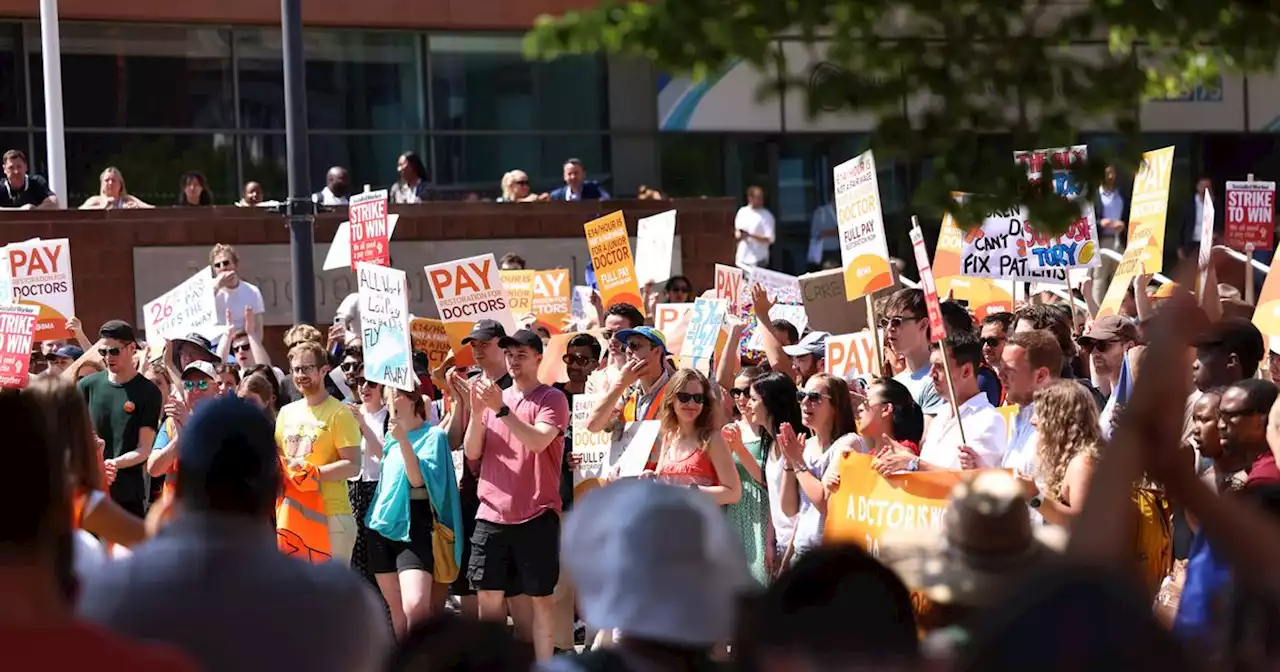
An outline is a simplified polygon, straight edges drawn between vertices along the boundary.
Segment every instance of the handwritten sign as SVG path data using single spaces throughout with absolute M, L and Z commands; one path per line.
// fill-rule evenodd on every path
M 910 236 L 921 282 L 921 288 L 924 292 L 930 328 L 930 341 L 938 342 L 946 338 L 946 326 L 941 313 L 939 299 L 922 233 L 919 227 L 911 228 Z
M 26 386 L 30 371 L 30 359 L 34 335 L 40 311 L 38 307 L 25 305 L 5 305 L 0 308 L 0 387 L 18 389 Z
M 671 277 L 672 260 L 676 219 L 676 210 L 671 210 L 638 220 L 635 263 L 636 271 L 640 285 L 664 282 Z
M 386 189 L 351 195 L 348 208 L 350 232 L 351 266 L 355 271 L 358 263 L 365 262 L 383 266 L 390 266 L 390 250 L 389 245 L 390 231 L 388 219 L 388 192 Z
M 571 312 L 571 287 L 569 283 L 569 271 L 565 268 L 533 271 L 531 294 L 531 313 L 535 318 L 537 326 L 545 327 L 551 335 L 561 333 Z
M 1071 168 L 1074 164 L 1086 161 L 1088 156 L 1087 144 L 1074 146 L 1014 152 L 1014 162 L 1026 167 L 1028 181 L 1039 182 L 1045 170 L 1049 170 L 1052 176 L 1054 192 L 1064 197 L 1075 198 L 1080 194 L 1079 186 L 1072 177 Z
M 365 375 L 366 379 L 407 391 L 415 391 L 417 384 L 413 369 L 408 303 L 407 275 L 404 271 L 361 262 L 357 266 L 357 270 Z
M 75 315 L 73 281 L 69 239 L 42 240 L 36 239 L 8 245 L 5 249 L 11 275 L 12 295 L 15 303 L 35 306 L 40 310 L 34 340 L 39 341 L 73 338 L 74 334 L 66 328 L 66 322 Z
M 845 291 L 843 270 L 835 268 L 803 275 L 798 280 L 801 287 L 803 304 L 805 308 L 810 328 L 834 334 L 851 333 L 866 327 L 866 311 L 858 309 L 848 301 Z
M 798 277 L 764 268 L 744 264 L 739 266 L 744 271 L 743 286 L 758 285 L 764 289 L 775 303 L 801 303 L 803 295 Z M 743 298 L 744 306 L 751 301 L 748 293 Z
M 854 333 L 830 336 L 826 341 L 824 361 L 826 373 L 847 380 L 869 377 L 875 375 L 875 343 L 872 334 L 866 330 Z
M 628 303 L 643 312 L 645 308 L 640 298 L 640 291 L 623 213 L 618 211 L 584 224 L 588 246 L 604 308 L 608 308 L 619 303 Z
M 729 312 L 736 315 L 740 315 L 744 305 L 744 294 L 746 290 L 746 284 L 744 270 L 721 264 L 715 264 L 715 298 L 726 300 Z
M 218 321 L 215 299 L 215 281 L 210 267 L 206 266 L 175 288 L 144 306 L 145 331 L 150 338 L 170 339 L 183 337 L 192 333 L 206 333 L 216 328 Z
M 1273 242 L 1276 182 L 1246 181 L 1230 181 L 1226 183 L 1225 240 L 1226 244 L 1235 249 L 1243 251 L 1248 244 L 1253 244 L 1255 250 L 1272 250 Z
M 775 304 L 769 311 L 770 320 L 784 320 L 793 325 L 799 333 L 803 334 L 805 329 L 808 325 L 808 315 L 804 306 L 788 304 Z M 753 351 L 764 351 L 764 330 L 757 327 L 752 332 L 746 343 L 746 349 Z
M 532 313 L 533 284 L 534 270 L 500 270 L 499 275 L 502 285 L 506 288 L 510 302 L 509 307 L 512 315 L 521 318 Z
M 1097 317 L 1118 313 L 1134 277 L 1146 273 L 1155 273 L 1163 270 L 1163 249 L 1167 218 L 1169 191 L 1175 147 L 1167 147 L 1144 153 L 1142 163 L 1135 177 L 1130 209 L 1129 236 L 1124 254 L 1118 265 L 1099 309 Z
M 711 359 L 715 353 L 716 344 L 728 305 L 727 300 L 699 298 L 694 303 L 690 325 L 680 352 L 682 366 L 696 369 L 709 376 Z
M 893 275 L 890 266 L 874 157 L 871 149 L 833 168 L 835 200 L 842 264 L 844 274 L 846 298 L 852 300 L 893 285 Z
M 444 323 L 436 319 L 414 317 L 410 321 L 410 332 L 412 345 L 415 352 L 422 352 L 427 355 L 430 370 L 434 370 L 442 365 L 447 356 L 450 349 L 450 345 Z
M 983 277 L 1060 284 L 1067 284 L 1067 274 L 1070 269 L 1095 267 L 1099 265 L 1097 233 L 1091 208 L 1086 207 L 1086 213 L 1075 221 L 1065 234 L 1055 236 L 1036 232 L 1024 208 L 993 212 L 987 215 L 982 226 L 964 236 L 961 260 L 961 274 L 970 277 Z
M 482 319 L 493 319 L 502 324 L 509 335 L 515 332 L 515 326 L 506 289 L 500 282 L 497 263 L 493 253 L 423 267 L 440 316 L 445 325 L 450 343 L 454 350 L 456 364 L 461 367 L 470 366 L 475 362 L 469 346 L 463 346 L 462 341 L 470 332 L 476 322 Z
M 1012 297 L 1014 282 L 1010 280 L 998 280 L 987 278 L 969 278 L 961 275 L 961 258 L 964 236 L 950 213 L 944 213 L 933 260 L 932 268 L 938 294 L 951 296 L 956 300 L 967 302 L 971 311 L 980 319 L 995 312 L 1011 312 L 1013 305 Z M 953 192 L 951 196 L 959 202 L 968 197 L 965 193 Z

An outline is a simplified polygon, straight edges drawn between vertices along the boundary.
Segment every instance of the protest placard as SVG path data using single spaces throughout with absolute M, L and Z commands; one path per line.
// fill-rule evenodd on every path
M 799 334 L 803 334 L 808 324 L 808 315 L 804 306 L 789 304 L 775 304 L 770 309 L 769 314 L 770 320 L 784 320 L 793 325 Z M 752 331 L 750 336 L 747 340 L 746 349 L 750 351 L 763 351 L 765 346 L 764 341 L 764 331 L 757 326 Z
M 637 277 L 641 286 L 651 283 L 663 283 L 671 277 L 672 258 L 676 220 L 676 210 L 671 210 L 638 220 L 635 262 Z
M 570 306 L 570 315 L 573 320 L 585 320 L 588 314 L 588 309 L 591 305 L 592 301 L 593 291 L 590 286 L 573 285 Z
M 602 486 L 608 478 L 610 471 L 621 455 L 624 445 L 613 440 L 613 433 L 609 431 L 592 432 L 587 429 L 589 418 L 594 407 L 604 395 L 576 394 L 573 399 L 572 418 L 572 453 L 581 457 L 573 471 L 574 493 L 576 498 L 595 488 Z
M 412 349 L 408 305 L 407 274 L 401 270 L 362 262 L 357 265 L 358 285 L 365 379 L 412 392 L 418 386 L 412 363 Z
M 1135 276 L 1160 272 L 1163 268 L 1163 249 L 1167 217 L 1169 190 L 1175 148 L 1171 146 L 1143 153 L 1143 161 L 1135 177 L 1130 209 L 1129 234 L 1126 248 L 1100 306 L 1097 317 L 1117 314 Z
M 743 270 L 735 267 L 721 264 L 715 264 L 715 298 L 726 300 L 728 312 L 737 315 L 742 314 L 747 289 L 745 274 Z
M 833 334 L 852 333 L 866 327 L 867 314 L 860 306 L 850 303 L 846 295 L 843 269 L 835 268 L 802 275 L 798 279 L 801 289 L 803 303 L 808 319 L 808 326 L 815 330 L 826 331 Z
M 926 247 L 921 230 L 918 226 L 913 226 L 910 232 L 910 236 L 921 282 L 920 287 L 924 292 L 930 328 L 930 340 L 937 343 L 946 337 L 946 326 L 941 314 L 939 298 L 934 281 Z
M 645 469 L 649 462 L 661 428 L 661 422 L 656 420 L 630 422 L 625 426 L 620 436 L 614 441 L 621 446 L 620 454 L 613 466 L 617 468 L 618 476 L 622 478 L 638 477 Z
M 323 271 L 351 268 L 353 265 L 351 261 L 351 230 L 349 221 L 344 221 L 339 224 L 328 249 L 323 264 Z M 387 215 L 387 234 L 388 240 L 393 237 L 398 223 L 399 215 L 393 213 Z
M 742 283 L 742 302 L 744 306 L 749 303 L 751 286 L 759 285 L 766 291 L 773 302 L 780 303 L 800 304 L 803 300 L 803 295 L 798 277 L 776 271 L 749 265 L 743 264 L 738 266 L 743 270 Z
M 1225 216 L 1225 242 L 1229 246 L 1242 252 L 1248 244 L 1252 244 L 1255 250 L 1273 250 L 1273 239 L 1276 186 L 1275 182 L 1249 181 L 1230 181 L 1226 183 Z
M 215 279 L 210 266 L 205 266 L 178 286 L 144 306 L 144 330 L 149 338 L 167 340 L 186 336 L 192 333 L 200 333 L 209 337 L 216 335 L 218 319 L 215 301 Z
M 878 555 L 882 536 L 887 533 L 903 531 L 936 531 L 941 534 L 951 491 L 963 476 L 971 475 L 971 472 L 941 471 L 896 474 L 888 477 L 881 476 L 871 465 L 874 458 L 867 454 L 850 453 L 839 464 L 840 481 L 837 490 L 830 498 L 824 538 L 828 542 L 856 543 L 874 555 Z
M 9 244 L 5 249 L 11 275 L 11 289 L 13 298 L 16 303 L 36 306 L 40 311 L 34 336 L 35 342 L 72 338 L 74 334 L 66 328 L 66 322 L 76 315 L 69 239 L 33 240 Z
M 29 378 L 32 344 L 40 310 L 37 306 L 8 304 L 0 307 L 0 387 L 17 389 L 25 387 Z
M 889 286 L 893 283 L 893 274 L 890 267 L 875 163 L 872 150 L 863 153 L 833 168 L 835 200 L 846 298 L 851 301 Z
M 721 299 L 699 298 L 695 300 L 689 325 L 680 353 L 682 367 L 694 368 L 710 376 L 710 362 L 716 351 L 716 346 L 728 305 L 727 300 Z
M 1087 145 L 1076 145 L 1076 146 L 1020 151 L 1014 151 L 1014 162 L 1025 166 L 1029 182 L 1038 182 L 1045 170 L 1051 171 L 1054 192 L 1068 198 L 1076 198 L 1080 193 L 1079 184 L 1072 178 L 1071 167 L 1077 163 L 1087 161 L 1088 155 Z
M 569 282 L 569 271 L 565 268 L 533 271 L 531 313 L 535 317 L 537 325 L 545 328 L 552 335 L 561 333 L 570 314 L 571 308 L 571 288 Z
M 848 380 L 873 376 L 876 371 L 875 338 L 867 329 L 851 334 L 832 335 L 826 340 L 824 360 L 825 372 L 833 376 Z
M 502 284 L 507 290 L 509 301 L 509 308 L 513 316 L 519 321 L 528 315 L 532 314 L 533 280 L 535 271 L 521 269 L 519 270 L 499 270 L 499 276 Z
M 462 341 L 470 332 L 476 322 L 482 319 L 492 319 L 501 323 L 508 334 L 515 332 L 515 325 L 506 290 L 500 282 L 497 263 L 493 253 L 423 267 L 455 355 L 455 363 L 461 367 L 473 365 L 475 361 L 469 347 L 464 347 Z
M 348 207 L 351 268 L 355 271 L 358 263 L 365 262 L 383 266 L 390 266 L 390 250 L 389 246 L 390 230 L 388 219 L 388 190 L 382 190 L 355 194 L 350 197 Z
M 1014 281 L 966 277 L 961 275 L 961 257 L 964 235 L 949 212 L 944 214 L 932 266 L 937 292 L 942 296 L 950 296 L 955 300 L 967 302 L 971 310 L 979 320 L 992 313 L 1012 311 Z M 966 198 L 965 194 L 955 192 L 951 195 L 958 200 Z
M 423 352 L 427 356 L 430 370 L 434 370 L 444 363 L 450 349 L 450 345 L 444 323 L 437 319 L 413 317 L 410 321 L 410 334 L 414 352 Z
M 618 211 L 584 224 L 589 250 L 604 309 L 620 303 L 626 303 L 635 307 L 643 313 L 645 309 L 641 297 L 623 212 Z
M 1070 269 L 1097 267 L 1100 263 L 1096 226 L 1092 219 L 1091 208 L 1073 223 L 1066 233 L 1057 236 L 1037 232 L 1024 207 L 989 213 L 981 226 L 963 236 L 960 275 L 1066 285 Z

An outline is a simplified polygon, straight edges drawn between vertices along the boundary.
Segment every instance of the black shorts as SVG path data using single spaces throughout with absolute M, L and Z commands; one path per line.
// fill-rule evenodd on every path
M 468 575 L 468 570 L 472 547 L 472 539 L 477 523 L 476 516 L 479 508 L 478 487 L 478 478 L 466 469 L 459 483 L 460 505 L 463 518 L 463 537 L 460 541 L 463 545 L 459 576 L 451 586 L 451 594 L 461 597 L 474 596 L 476 591 L 472 588 Z M 515 597 L 524 594 L 517 577 L 513 573 L 509 580 L 510 587 L 506 590 L 506 597 Z
M 502 525 L 478 519 L 472 539 L 472 551 L 467 574 L 473 589 L 477 591 L 507 591 L 517 584 L 523 593 L 533 597 L 551 596 L 559 579 L 559 552 L 560 518 L 556 511 L 545 511 L 533 519 L 516 525 Z
M 368 551 L 369 571 L 375 574 L 389 574 L 412 570 L 420 570 L 429 573 L 434 573 L 434 562 L 432 536 L 434 519 L 429 499 L 411 499 L 409 503 L 410 509 L 410 521 L 409 542 L 403 542 L 389 539 L 371 530 Z

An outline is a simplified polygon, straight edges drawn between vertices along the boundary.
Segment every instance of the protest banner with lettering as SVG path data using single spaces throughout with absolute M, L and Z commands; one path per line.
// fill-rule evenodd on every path
M 789 304 L 776 304 L 770 308 L 769 316 L 771 320 L 784 320 L 793 325 L 799 334 L 803 334 L 808 324 L 808 315 L 804 306 Z M 752 331 L 746 342 L 746 350 L 759 352 L 764 350 L 764 331 L 757 326 Z
M 931 341 L 937 342 L 946 338 L 946 326 L 941 314 L 939 297 L 937 292 L 923 235 L 919 227 L 913 227 L 909 233 L 920 278 L 920 287 L 923 291 L 928 315 Z
M 535 317 L 537 325 L 546 328 L 551 335 L 562 333 L 571 312 L 571 289 L 568 269 L 551 269 L 533 271 L 531 313 Z
M 433 371 L 443 364 L 451 347 L 448 338 L 444 323 L 437 319 L 413 317 L 410 321 L 410 332 L 412 345 L 415 352 L 422 352 L 427 356 L 430 370 Z
M 944 213 L 932 266 L 937 290 L 940 295 L 967 302 L 971 311 L 975 314 L 978 320 L 984 319 L 986 315 L 999 312 L 1012 312 L 1014 281 L 966 277 L 961 275 L 961 257 L 964 235 L 950 214 Z M 953 193 L 953 197 L 959 199 L 966 198 L 965 194 Z
M 803 293 L 800 286 L 799 277 L 751 265 L 744 264 L 737 266 L 744 272 L 743 279 L 743 305 L 749 302 L 749 287 L 759 284 L 768 294 L 772 301 L 779 303 L 799 304 L 803 302 Z
M 29 379 L 32 345 L 40 310 L 37 306 L 9 304 L 0 307 L 0 387 L 18 389 L 25 387 Z
M 662 332 L 665 338 L 669 352 L 675 355 L 678 364 L 692 315 L 693 303 L 666 303 L 655 306 L 654 324 L 655 328 Z
M 735 315 L 742 315 L 747 290 L 745 274 L 743 270 L 735 267 L 721 264 L 715 264 L 715 298 L 726 300 L 729 312 Z
M 509 309 L 518 322 L 528 315 L 532 314 L 533 282 L 535 270 L 500 270 L 499 275 L 502 285 L 506 288 L 509 301 Z
M 801 290 L 802 300 L 808 319 L 808 326 L 812 329 L 834 334 L 851 333 L 867 327 L 866 311 L 850 303 L 846 296 L 843 269 L 835 268 L 803 275 L 798 278 Z
M 573 399 L 572 418 L 572 453 L 582 457 L 573 471 L 573 478 L 575 499 L 594 489 L 602 486 L 606 483 L 610 471 L 621 455 L 624 446 L 620 443 L 614 443 L 612 431 L 590 432 L 587 428 L 588 420 L 594 407 L 604 395 L 592 394 L 576 394 Z
M 874 158 L 871 149 L 833 168 L 835 200 L 846 297 L 851 301 L 893 284 L 893 274 L 890 265 Z
M 1272 250 L 1273 246 L 1276 183 L 1257 181 L 1230 181 L 1226 183 L 1225 242 L 1229 246 L 1242 252 L 1248 244 L 1253 244 L 1255 250 Z
M 1174 146 L 1143 153 L 1143 161 L 1135 177 L 1130 210 L 1129 235 L 1126 248 L 1100 306 L 1097 317 L 1117 314 L 1135 276 L 1163 271 L 1163 250 L 1168 208 L 1169 190 L 1174 153 Z
M 167 340 L 186 336 L 192 333 L 200 333 L 208 337 L 216 335 L 219 321 L 215 301 L 215 279 L 210 266 L 206 266 L 178 286 L 156 299 L 146 304 L 144 308 L 144 330 L 148 338 Z
M 1072 178 L 1071 165 L 1088 160 L 1088 145 L 1074 146 L 1014 152 L 1014 162 L 1025 166 L 1029 182 L 1038 182 L 1046 169 L 1052 171 L 1053 187 L 1054 192 L 1068 198 L 1076 198 L 1080 193 L 1079 184 Z
M 390 266 L 390 250 L 389 246 L 390 232 L 388 217 L 388 190 L 382 190 L 355 194 L 350 197 L 348 207 L 351 268 L 356 271 L 357 264 L 364 262 L 382 266 Z
M 672 260 L 676 219 L 676 211 L 673 210 L 638 219 L 635 264 L 639 284 L 643 286 L 649 283 L 663 283 L 671 277 Z
M 401 270 L 362 262 L 357 265 L 357 271 L 365 378 L 406 391 L 415 391 L 418 381 L 414 375 L 408 298 L 407 274 Z
M 349 221 L 344 221 L 339 224 L 326 255 L 323 265 L 323 271 L 352 268 L 351 253 L 352 249 L 351 242 L 351 226 Z M 397 226 L 399 215 L 393 213 L 387 215 L 387 228 L 388 248 L 389 250 L 389 239 L 393 236 Z
M 497 263 L 493 253 L 423 267 L 454 353 L 457 366 L 464 367 L 476 363 L 469 347 L 464 347 L 462 341 L 470 332 L 476 322 L 482 319 L 492 319 L 501 323 L 508 334 L 515 332 L 515 324 L 506 290 L 500 281 Z
M 964 236 L 961 258 L 961 274 L 967 276 L 1066 285 L 1068 270 L 1097 267 L 1100 263 L 1096 225 L 1092 220 L 1092 209 L 1074 222 L 1065 234 L 1055 236 L 1035 232 L 1033 223 L 1029 222 L 1025 208 L 989 213 L 982 225 Z
M 824 360 L 826 373 L 846 380 L 869 377 L 875 375 L 875 343 L 873 335 L 867 329 L 854 333 L 829 336 L 826 342 Z
M 882 536 L 896 532 L 931 531 L 942 533 L 944 516 L 949 504 L 950 492 L 963 476 L 972 475 L 973 472 L 941 471 L 895 474 L 885 478 L 871 467 L 873 459 L 870 455 L 851 453 L 843 458 L 839 465 L 840 481 L 838 488 L 829 500 L 824 539 L 830 542 L 856 543 L 873 555 L 879 555 Z
M 584 224 L 584 229 L 597 283 L 605 310 L 619 303 L 631 304 L 643 313 L 645 308 L 642 302 L 623 212 L 618 211 Z
M 682 367 L 694 368 L 710 376 L 711 360 L 716 351 L 716 345 L 729 303 L 723 299 L 698 298 L 694 303 L 688 329 L 680 353 Z
M 9 244 L 5 249 L 11 275 L 11 288 L 14 302 L 37 307 L 40 311 L 34 338 L 36 342 L 72 338 L 74 334 L 66 328 L 66 322 L 76 315 L 69 239 L 35 240 Z

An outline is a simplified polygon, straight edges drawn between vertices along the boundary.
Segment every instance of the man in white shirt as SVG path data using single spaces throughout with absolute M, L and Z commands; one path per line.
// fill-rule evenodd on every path
M 752 186 L 747 189 L 747 205 L 740 208 L 735 217 L 735 237 L 737 244 L 735 263 L 739 265 L 744 264 L 768 268 L 769 263 L 769 248 L 776 238 L 776 225 L 774 217 L 764 204 L 764 190 L 758 186 Z
M 1004 418 L 991 404 L 979 386 L 977 374 L 982 361 L 981 341 L 972 332 L 959 332 L 934 347 L 931 357 L 930 377 L 943 399 L 951 399 L 949 383 L 954 386 L 954 398 L 959 405 L 959 413 L 948 402 L 926 429 L 919 457 L 899 451 L 876 459 L 875 467 L 882 473 L 901 471 L 929 471 L 990 468 L 1000 466 L 1008 444 L 1008 429 Z M 944 356 L 951 375 L 949 382 L 944 367 Z M 963 423 L 963 441 L 961 435 L 961 423 Z
M 245 309 L 249 308 L 256 317 L 266 312 L 260 290 L 252 284 L 242 280 L 238 273 L 239 260 L 235 247 L 220 243 L 213 246 L 209 255 L 210 263 L 215 279 L 216 292 L 215 296 L 216 314 L 220 318 L 229 313 L 233 324 L 238 329 L 245 330 Z M 264 319 L 254 319 L 253 323 L 255 337 L 262 343 Z
M 1033 399 L 1036 392 L 1059 378 L 1063 365 L 1063 353 L 1055 337 L 1047 331 L 1037 330 L 1012 334 L 1003 348 L 1000 378 L 1006 392 L 1007 403 L 1019 405 L 1019 410 L 1013 421 L 1008 447 L 1000 466 L 1032 477 L 1036 472 L 1036 456 L 1038 448 L 1038 436 L 1036 428 L 1030 422 L 1034 412 Z

